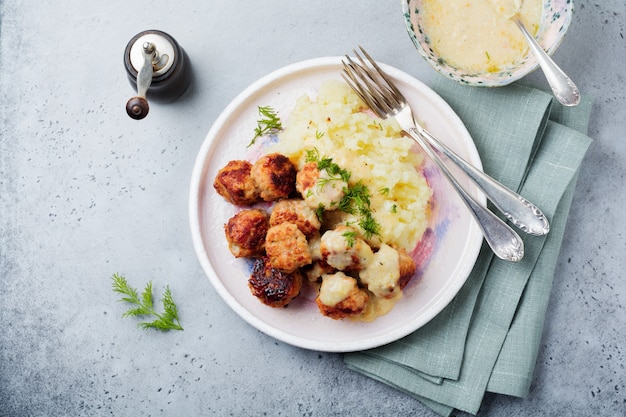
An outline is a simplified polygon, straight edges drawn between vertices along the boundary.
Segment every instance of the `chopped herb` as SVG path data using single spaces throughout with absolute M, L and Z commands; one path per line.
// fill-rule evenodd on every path
M 342 234 L 346 239 L 346 243 L 349 248 L 351 248 L 354 246 L 356 238 L 356 232 L 354 231 L 347 231 Z
M 348 183 L 350 177 L 350 173 L 346 170 L 341 168 L 335 163 L 333 162 L 332 158 L 326 157 L 320 157 L 319 152 L 315 147 L 313 150 L 307 150 L 305 162 L 316 162 L 319 171 L 325 170 L 329 175 L 331 177 L 330 180 L 338 180 L 340 179 Z
M 315 213 L 320 222 L 323 222 L 324 218 L 325 209 L 324 205 L 320 203 L 318 207 L 315 211 Z
M 363 214 L 359 221 L 359 225 L 364 231 L 366 239 L 370 239 L 375 235 L 379 236 L 381 227 L 379 223 L 373 218 L 371 211 L 370 211 Z
M 316 131 L 316 135 L 315 133 L 316 139 L 320 140 L 318 139 L 320 139 L 324 136 L 324 132 L 322 132 Z
M 490 60 L 490 56 L 488 52 L 486 50 L 485 53 L 488 60 Z
M 272 107 L 268 106 L 258 106 L 258 112 L 261 117 L 257 122 L 257 126 L 254 130 L 255 135 L 251 141 L 248 145 L 248 148 L 255 143 L 256 139 L 270 133 L 274 133 L 283 129 L 281 121 L 277 114 Z
M 398 205 L 394 204 L 393 205 L 391 208 L 391 212 L 393 213 L 397 213 L 397 206 Z
M 372 214 L 370 206 L 370 196 L 369 189 L 360 181 L 350 187 L 344 189 L 344 196 L 339 204 L 339 209 L 350 214 L 358 214 L 360 217 L 358 223 L 365 233 L 365 238 L 368 239 L 375 235 L 379 235 L 381 227 L 379 223 L 375 219 Z
M 306 150 L 306 155 L 305 162 L 317 162 L 319 159 L 319 151 L 316 149 L 318 148 L 315 148 L 311 150 Z
M 383 188 L 382 187 L 379 191 L 380 194 L 384 196 L 388 196 L 389 195 L 390 189 L 387 187 Z
M 338 209 L 349 214 L 357 214 L 361 217 L 358 222 L 359 226 L 364 230 L 365 236 L 368 239 L 375 235 L 379 235 L 381 226 L 376 221 L 372 215 L 370 205 L 370 193 L 368 187 L 360 181 L 353 185 L 349 185 L 343 189 L 344 195 L 338 204 Z M 319 171 L 325 170 L 331 178 L 320 179 L 319 185 L 322 186 L 331 181 L 340 179 L 348 183 L 351 175 L 349 171 L 341 168 L 328 157 L 320 157 L 318 149 L 306 150 L 306 162 L 316 162 Z
M 339 208 L 346 213 L 353 214 L 358 211 L 359 214 L 363 214 L 369 211 L 370 207 L 370 198 L 369 189 L 360 181 L 344 190 L 344 196 L 339 204 Z

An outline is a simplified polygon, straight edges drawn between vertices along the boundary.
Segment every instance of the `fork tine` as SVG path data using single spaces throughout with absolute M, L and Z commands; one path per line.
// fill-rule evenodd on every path
M 355 72 L 344 60 L 343 64 L 344 68 L 344 72 L 341 74 L 344 79 L 350 86 L 354 91 L 369 107 L 373 107 L 373 103 L 371 102 L 369 97 L 367 97 L 361 86 L 359 82 L 356 78 Z
M 367 67 L 365 63 L 355 50 L 354 52 L 361 63 L 357 63 L 353 59 L 346 55 L 347 64 L 344 60 L 344 72 L 350 79 L 350 85 L 370 108 L 381 118 L 386 118 L 391 113 L 393 113 L 393 105 L 387 98 L 388 94 L 376 79 Z
M 349 85 L 356 90 L 363 100 L 379 117 L 384 118 L 397 114 L 400 110 L 406 106 L 406 100 L 394 84 L 390 78 L 360 45 L 361 54 L 356 50 L 352 50 L 355 56 L 355 60 L 346 55 L 347 64 L 344 60 L 344 71 L 350 79 Z M 365 60 L 361 55 L 365 56 Z
M 383 79 L 380 78 L 377 73 L 372 71 L 357 51 L 353 51 L 360 63 L 354 63 L 356 71 L 357 69 L 357 74 L 366 86 L 365 90 L 369 92 L 374 97 L 382 111 L 388 115 L 394 112 L 395 104 L 390 98 L 388 90 Z
M 342 75 L 344 79 L 361 99 L 362 99 L 364 103 L 380 117 L 385 118 L 386 116 L 384 111 L 380 106 L 378 100 L 373 96 L 372 91 L 367 88 L 364 84 L 365 82 L 361 80 L 363 76 L 355 66 L 355 64 L 346 56 L 350 63 L 343 62 L 344 68 Z
M 397 88 L 394 83 L 389 77 L 379 66 L 376 62 L 365 50 L 362 46 L 359 46 L 360 50 L 380 76 L 385 80 L 386 86 L 392 90 L 395 95 L 402 104 L 405 104 L 406 100 L 402 94 Z

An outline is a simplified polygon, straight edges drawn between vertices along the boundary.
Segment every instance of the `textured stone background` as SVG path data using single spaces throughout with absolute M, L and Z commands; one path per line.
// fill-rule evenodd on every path
M 419 57 L 406 33 L 399 1 L 218 1 L 174 4 L 166 1 L 132 2 L 113 0 L 107 2 L 2 0 L 0 10 L 0 416 L 192 415 L 377 416 L 433 415 L 417 401 L 379 383 L 345 369 L 340 355 L 306 351 L 280 343 L 253 329 L 226 306 L 205 277 L 195 257 L 189 233 L 187 209 L 188 186 L 195 155 L 210 126 L 231 99 L 256 79 L 287 64 L 309 58 L 344 54 L 360 43 L 377 52 L 377 57 L 427 82 L 436 73 Z M 625 191 L 626 131 L 624 1 L 577 2 L 572 28 L 555 56 L 584 92 L 596 98 L 589 135 L 595 140 L 583 166 L 558 266 L 534 382 L 528 400 L 487 395 L 480 416 L 581 415 L 623 416 L 626 412 L 625 359 Z M 196 75 L 191 90 L 175 104 L 152 107 L 149 119 L 135 123 L 124 114 L 124 103 L 132 94 L 121 60 L 128 39 L 144 29 L 158 28 L 172 34 L 189 53 Z M 137 287 L 152 279 L 158 292 L 170 284 L 186 331 L 163 333 L 138 330 L 132 320 L 119 317 L 124 309 L 111 289 L 112 273 L 121 272 Z M 543 76 L 533 73 L 529 80 L 543 86 Z

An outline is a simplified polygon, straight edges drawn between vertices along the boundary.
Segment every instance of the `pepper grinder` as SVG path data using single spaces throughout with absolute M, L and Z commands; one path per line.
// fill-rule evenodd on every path
M 158 102 L 170 102 L 179 98 L 187 89 L 191 82 L 191 68 L 187 54 L 169 34 L 156 30 L 147 30 L 135 35 L 127 44 L 124 55 L 124 62 L 129 81 L 138 94 L 127 101 L 126 110 L 130 117 L 137 120 L 143 119 L 148 113 L 149 109 L 148 100 Z

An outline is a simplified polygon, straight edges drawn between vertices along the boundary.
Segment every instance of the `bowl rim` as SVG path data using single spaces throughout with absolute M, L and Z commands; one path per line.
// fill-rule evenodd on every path
M 236 263 L 235 257 L 228 257 L 227 263 L 211 261 L 209 241 L 225 249 L 225 239 L 215 240 L 207 238 L 206 219 L 213 218 L 219 207 L 213 212 L 205 210 L 205 203 L 210 193 L 212 178 L 212 160 L 224 157 L 219 148 L 219 143 L 232 143 L 223 139 L 223 135 L 231 129 L 237 129 L 235 122 L 250 115 L 257 104 L 267 104 L 265 98 L 272 97 L 276 104 L 292 103 L 288 90 L 282 90 L 284 83 L 299 85 L 294 90 L 293 100 L 309 88 L 308 79 L 317 80 L 333 78 L 339 80 L 342 57 L 322 57 L 291 64 L 270 73 L 250 85 L 228 104 L 210 128 L 197 154 L 193 169 L 189 188 L 188 213 L 193 246 L 203 271 L 222 300 L 246 322 L 267 335 L 290 345 L 313 350 L 332 352 L 347 352 L 368 349 L 384 345 L 407 335 L 424 325 L 442 311 L 453 299 L 470 275 L 482 246 L 483 238 L 476 223 L 472 221 L 465 222 L 457 216 L 467 216 L 456 212 L 456 204 L 450 203 L 450 215 L 456 220 L 452 223 L 444 222 L 444 231 L 452 224 L 466 225 L 467 236 L 463 242 L 458 239 L 448 239 L 449 242 L 459 242 L 460 260 L 452 269 L 452 279 L 427 302 L 402 324 L 386 328 L 395 310 L 401 313 L 412 304 L 399 305 L 387 316 L 381 317 L 372 323 L 346 324 L 347 329 L 340 324 L 328 324 L 321 315 L 306 319 L 306 336 L 280 326 L 275 320 L 292 320 L 293 317 L 275 309 L 263 310 L 263 314 L 257 314 L 257 310 L 266 308 L 251 296 L 246 287 L 237 286 L 247 297 L 240 298 L 226 286 L 225 276 L 214 267 L 218 263 L 227 269 Z M 400 70 L 380 62 L 380 67 L 401 84 L 405 84 L 410 97 L 422 97 L 445 116 L 440 125 L 455 131 L 456 139 L 468 158 L 477 168 L 482 169 L 482 162 L 469 133 L 456 113 L 437 93 L 415 78 Z M 320 319 L 324 334 L 331 332 L 357 332 L 342 340 L 331 340 L 317 339 L 310 335 L 316 320 Z M 415 284 L 412 291 L 417 291 L 418 285 L 424 285 L 418 293 L 429 293 L 428 282 L 421 277 Z M 484 205 L 487 199 L 476 188 L 474 196 Z M 214 222 L 212 231 L 221 230 L 222 224 Z M 428 265 L 428 269 L 435 268 L 446 263 Z M 228 203 L 212 194 L 222 204 Z M 246 268 L 237 262 L 238 268 Z
M 426 51 L 423 47 L 417 33 L 424 34 L 420 26 L 416 32 L 412 20 L 414 3 L 422 0 L 401 0 L 404 20 L 408 35 L 422 58 L 439 73 L 444 76 L 465 85 L 485 87 L 496 87 L 508 85 L 535 71 L 539 66 L 537 59 L 531 51 L 524 57 L 516 67 L 497 72 L 470 73 L 449 65 L 440 59 L 436 59 L 434 51 Z M 570 26 L 574 9 L 574 0 L 544 0 L 542 16 L 537 38 L 538 42 L 550 56 L 554 53 L 562 42 Z M 546 38 L 541 36 L 547 33 L 554 37 L 546 48 Z M 545 27 L 556 28 L 549 32 Z M 549 26 L 544 24 L 549 19 Z

